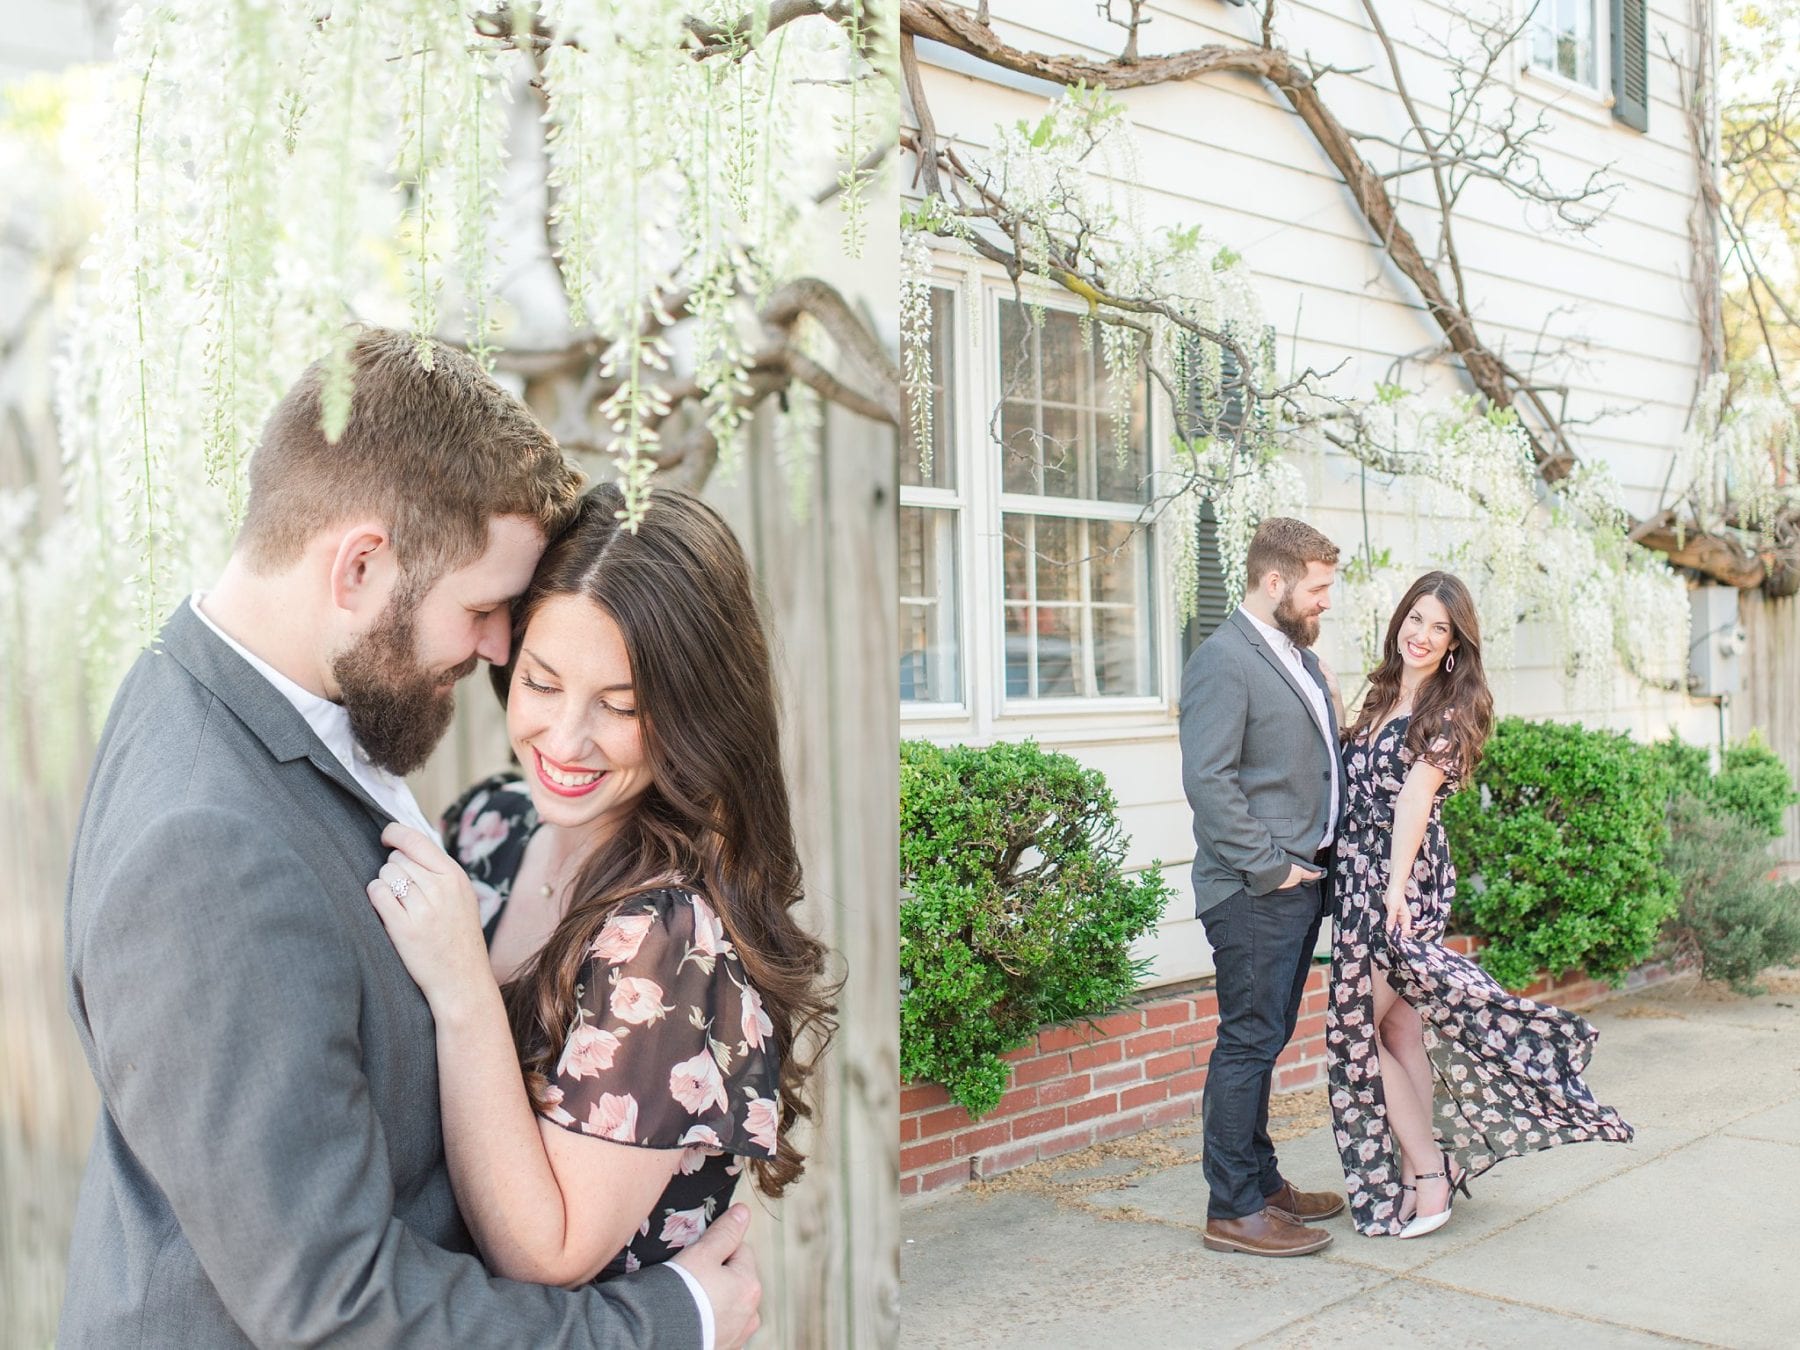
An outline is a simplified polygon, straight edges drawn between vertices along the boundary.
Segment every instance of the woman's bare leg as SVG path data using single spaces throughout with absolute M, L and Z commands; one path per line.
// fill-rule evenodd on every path
M 1435 1084 L 1429 1058 L 1424 1049 L 1422 1019 L 1405 997 L 1397 996 L 1391 1000 L 1386 1016 L 1377 1023 L 1378 1036 L 1389 1063 L 1394 1063 L 1406 1072 L 1417 1100 L 1425 1105 L 1428 1123 L 1433 1112 Z M 1403 1156 L 1402 1182 L 1410 1187 L 1414 1182 L 1413 1169 Z
M 1376 1041 L 1389 1124 L 1399 1143 L 1402 1155 L 1402 1179 L 1418 1186 L 1416 1214 L 1429 1215 L 1441 1212 L 1448 1204 L 1449 1187 L 1445 1178 L 1417 1182 L 1418 1173 L 1440 1171 L 1441 1160 L 1432 1129 L 1432 1101 L 1428 1075 L 1425 1094 L 1421 1095 L 1412 1069 L 1389 1049 L 1382 1028 L 1397 1004 L 1407 1006 L 1377 967 L 1373 988 L 1374 1013 L 1377 1029 Z M 1418 1051 L 1423 1059 L 1422 1031 Z M 1407 1007 L 1415 1023 L 1418 1015 Z

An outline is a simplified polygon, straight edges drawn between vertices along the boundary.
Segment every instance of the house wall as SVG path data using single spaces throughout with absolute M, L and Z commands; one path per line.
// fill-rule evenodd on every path
M 4 32 L 0 32 L 0 83 L 29 73 L 59 71 L 72 63 L 103 59 L 109 50 L 117 5 L 110 0 L 32 0 L 28 3 L 8 5 Z
M 1616 125 L 1604 100 L 1545 74 L 1520 72 L 1525 53 L 1501 65 L 1526 121 L 1542 113 L 1541 159 L 1553 183 L 1580 181 L 1601 165 L 1619 185 L 1609 215 L 1582 235 L 1552 231 L 1542 208 L 1528 209 L 1498 190 L 1469 189 L 1455 229 L 1463 269 L 1486 342 L 1513 356 L 1560 341 L 1569 349 L 1544 375 L 1568 386 L 1567 417 L 1601 419 L 1579 430 L 1584 456 L 1610 465 L 1634 513 L 1654 510 L 1695 390 L 1701 339 L 1690 288 L 1693 266 L 1687 221 L 1699 182 L 1668 49 L 1686 55 L 1694 47 L 1686 3 L 1651 4 L 1649 133 Z M 1285 365 L 1338 370 L 1329 387 L 1366 396 L 1376 382 L 1397 380 L 1444 395 L 1465 387 L 1451 368 L 1419 359 L 1442 341 L 1416 294 L 1373 243 L 1340 178 L 1278 93 L 1247 77 L 1215 77 L 1122 92 L 1140 144 L 1138 184 L 1147 225 L 1199 225 L 1245 257 Z M 1150 984 L 1180 982 L 1211 971 L 1210 951 L 1191 909 L 1191 819 L 1181 786 L 1176 724 L 1179 654 L 1172 613 L 1161 614 L 1162 685 L 1151 706 L 1009 716 L 999 696 L 997 623 L 964 622 L 971 698 L 967 709 L 903 713 L 902 734 L 976 743 L 1030 736 L 1105 772 L 1118 799 L 1134 868 L 1160 862 L 1177 891 L 1145 953 L 1154 959 Z M 1716 706 L 1621 680 L 1612 707 L 1576 707 L 1547 634 L 1530 624 L 1519 630 L 1515 665 L 1495 678 L 1500 713 L 1575 719 L 1655 739 L 1676 727 L 1689 741 L 1718 741 Z M 1348 127 L 1398 139 L 1406 127 L 1383 54 L 1357 0 L 1283 4 L 1277 24 L 1288 49 L 1345 70 L 1324 77 L 1324 95 Z M 997 125 L 1039 115 L 1052 86 L 995 71 L 936 44 L 920 43 L 921 76 L 940 137 L 954 137 L 978 163 Z M 1030 50 L 1114 55 L 1124 38 L 1087 0 L 993 0 L 992 27 L 1004 41 Z M 1428 121 L 1443 115 L 1448 75 L 1433 46 L 1456 30 L 1452 5 L 1386 0 L 1380 8 L 1412 93 Z M 1144 56 L 1222 41 L 1254 41 L 1261 10 L 1209 0 L 1148 4 L 1139 46 Z M 1395 594 L 1454 539 L 1402 497 L 1371 481 L 1367 527 L 1376 547 L 1389 547 L 1403 564 Z M 1365 532 L 1357 467 L 1342 454 L 1305 461 L 1309 519 L 1352 552 Z M 990 376 L 973 370 L 957 413 L 956 442 L 969 472 L 994 472 L 986 424 L 994 405 L 968 406 Z M 998 594 L 993 545 L 980 521 L 964 522 L 964 594 Z M 1328 614 L 1319 647 L 1353 692 L 1360 684 L 1351 636 Z M 1404 180 L 1407 219 L 1428 254 L 1435 243 L 1429 178 Z M 992 274 L 948 248 L 939 254 L 945 277 Z M 1727 719 L 1732 736 L 1747 732 L 1742 700 Z M 1393 162 L 1394 151 L 1366 146 L 1378 166 Z

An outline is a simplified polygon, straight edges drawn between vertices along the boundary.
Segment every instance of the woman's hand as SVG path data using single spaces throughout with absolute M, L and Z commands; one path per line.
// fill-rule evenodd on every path
M 1405 893 L 1405 884 L 1402 880 L 1398 885 L 1390 883 L 1385 894 L 1385 928 L 1390 935 L 1401 938 L 1410 938 L 1412 923 Z
M 480 925 L 477 899 L 465 873 L 432 837 L 406 825 L 392 823 L 382 832 L 382 842 L 394 850 L 366 891 L 403 962 L 437 1016 L 459 999 L 495 983 Z

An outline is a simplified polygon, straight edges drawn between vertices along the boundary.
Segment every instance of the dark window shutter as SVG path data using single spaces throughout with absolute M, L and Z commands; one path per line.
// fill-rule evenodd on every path
M 1613 113 L 1616 120 L 1640 131 L 1648 130 L 1648 58 L 1647 0 L 1611 0 L 1612 69 Z
M 1217 522 L 1211 502 L 1203 503 L 1197 527 L 1198 582 L 1196 612 L 1182 630 L 1181 653 L 1184 664 L 1193 651 L 1227 619 L 1237 602 L 1227 593 L 1219 550 Z M 1190 434 L 1207 434 L 1228 440 L 1240 434 L 1245 415 L 1245 385 L 1233 353 L 1227 349 L 1220 352 L 1220 388 L 1210 390 L 1203 379 L 1191 375 L 1188 383 L 1186 419 Z M 1201 339 L 1190 337 L 1189 341 L 1197 347 Z
M 1196 614 L 1184 628 L 1181 638 L 1181 652 L 1183 663 L 1201 643 L 1226 621 L 1236 604 L 1226 591 L 1218 544 L 1217 520 L 1209 501 L 1202 507 L 1198 528 L 1198 565 L 1199 579 Z
M 1245 389 L 1235 356 L 1228 347 L 1220 350 L 1220 387 L 1212 390 L 1200 375 L 1198 355 L 1203 339 L 1189 335 L 1186 339 L 1194 372 L 1187 381 L 1185 429 L 1190 436 L 1209 435 L 1223 439 L 1236 438 L 1243 425 L 1245 410 Z

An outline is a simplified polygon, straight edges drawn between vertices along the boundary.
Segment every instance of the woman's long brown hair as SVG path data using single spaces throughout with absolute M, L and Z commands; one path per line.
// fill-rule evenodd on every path
M 1398 638 L 1407 616 L 1422 597 L 1430 595 L 1442 603 L 1449 618 L 1455 667 L 1448 671 L 1441 664 L 1417 692 L 1404 746 L 1416 757 L 1438 736 L 1447 734 L 1464 782 L 1474 771 L 1493 724 L 1493 700 L 1485 678 L 1477 614 L 1467 587 L 1453 574 L 1437 570 L 1421 576 L 1406 593 L 1392 615 L 1382 647 L 1382 662 L 1369 677 L 1369 687 L 1355 722 L 1344 732 L 1344 739 L 1353 740 L 1385 724 L 1398 700 L 1403 667 Z M 1446 723 L 1444 715 L 1447 710 L 1454 714 Z
M 624 823 L 582 864 L 572 882 L 569 907 L 543 948 L 503 991 L 516 1045 L 534 1103 L 540 1106 L 577 1006 L 575 988 L 593 940 L 621 902 L 667 884 L 671 872 L 685 878 L 714 906 L 773 1025 L 779 1068 L 778 1156 L 749 1160 L 761 1191 L 778 1196 L 805 1168 L 792 1127 L 814 1113 L 813 1068 L 835 1029 L 834 986 L 825 981 L 826 950 L 792 915 L 803 888 L 780 752 L 774 677 L 747 561 L 729 527 L 695 496 L 658 486 L 635 534 L 621 527 L 623 493 L 605 483 L 585 494 L 573 523 L 551 544 L 514 616 L 513 654 L 537 608 L 550 596 L 583 595 L 616 620 L 627 648 L 644 749 L 655 779 Z M 514 672 L 510 665 L 491 674 L 504 705 Z

